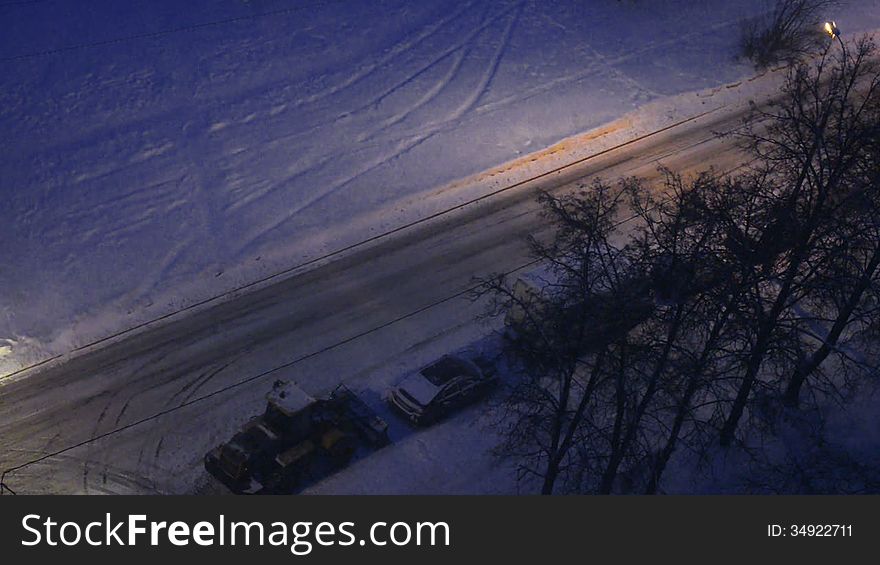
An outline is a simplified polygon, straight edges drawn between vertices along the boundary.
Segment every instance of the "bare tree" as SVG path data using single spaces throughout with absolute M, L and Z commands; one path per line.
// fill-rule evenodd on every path
M 838 3 L 834 0 L 776 0 L 768 18 L 754 18 L 746 21 L 742 29 L 741 48 L 744 56 L 752 61 L 757 67 L 762 68 L 780 61 L 792 62 L 813 52 L 823 37 L 819 25 L 824 10 Z
M 688 183 L 680 177 L 666 170 L 665 182 L 660 189 L 634 191 L 632 205 L 644 226 L 637 238 L 640 258 L 647 263 L 644 269 L 650 273 L 658 315 L 642 329 L 661 336 L 652 326 L 658 322 L 668 328 L 668 340 L 662 351 L 669 350 L 672 356 L 653 367 L 666 370 L 650 419 L 655 424 L 652 433 L 645 492 L 657 493 L 665 469 L 683 437 L 695 434 L 705 437 L 706 423 L 695 413 L 695 402 L 713 399 L 709 385 L 715 379 L 724 378 L 727 367 L 725 346 L 732 340 L 727 326 L 743 292 L 744 283 L 737 275 L 736 262 L 729 252 L 724 219 L 731 203 L 742 191 L 739 179 L 719 177 L 710 173 L 704 173 Z M 699 448 L 705 441 L 692 442 Z
M 633 178 L 612 186 L 599 182 L 565 198 L 542 194 L 541 201 L 553 232 L 548 241 L 531 240 L 533 255 L 545 265 L 548 275 L 542 288 L 525 294 L 501 276 L 485 281 L 480 294 L 493 296 L 493 311 L 518 311 L 506 348 L 522 371 L 505 401 L 502 453 L 519 459 L 521 473 L 540 478 L 543 492 L 661 492 L 665 472 L 682 445 L 703 459 L 711 456 L 713 443 L 742 445 L 755 461 L 755 481 L 801 491 L 826 488 L 828 472 L 818 462 L 824 452 L 852 471 L 866 466 L 834 445 L 822 450 L 792 450 L 781 457 L 749 451 L 748 439 L 772 440 L 778 426 L 815 413 L 822 428 L 818 403 L 793 412 L 804 395 L 841 398 L 875 370 L 869 346 L 880 332 L 880 91 L 880 72 L 872 61 L 875 46 L 865 39 L 848 52 L 843 45 L 791 70 L 778 104 L 756 112 L 740 135 L 757 160 L 750 171 L 728 179 L 707 172 L 688 181 L 667 170 L 660 186 L 648 187 Z M 778 482 L 774 470 L 815 465 L 799 469 L 803 482 Z M 825 441 L 823 434 L 804 433 L 803 437 Z M 623 214 L 634 221 L 620 226 Z
M 522 361 L 523 375 L 505 402 L 505 440 L 501 452 L 518 458 L 523 472 L 543 479 L 542 492 L 552 493 L 561 475 L 564 490 L 606 493 L 632 490 L 651 476 L 655 486 L 685 427 L 683 419 L 691 414 L 691 402 L 703 385 L 703 373 L 720 342 L 724 321 L 720 321 L 704 342 L 697 338 L 706 317 L 717 314 L 712 302 L 731 279 L 717 249 L 726 243 L 721 223 L 707 213 L 707 198 L 716 198 L 720 192 L 736 193 L 732 185 L 721 189 L 719 178 L 707 173 L 688 183 L 667 170 L 659 196 L 635 179 L 622 182 L 617 190 L 599 182 L 576 195 L 560 198 L 544 195 L 541 200 L 556 231 L 550 244 L 531 241 L 535 256 L 547 264 L 551 280 L 538 294 L 522 294 L 501 277 L 485 281 L 483 292 L 494 296 L 493 311 L 517 310 L 519 321 L 508 341 L 508 351 Z M 616 221 L 624 205 L 639 227 L 622 229 Z M 683 371 L 697 346 L 705 353 Z M 658 445 L 665 443 L 661 460 Z
M 638 227 L 630 232 L 625 248 L 637 278 L 647 281 L 639 287 L 653 305 L 650 315 L 630 331 L 628 356 L 618 362 L 617 382 L 607 403 L 615 407 L 612 429 L 607 446 L 607 460 L 599 473 L 600 479 L 597 489 L 599 493 L 612 493 L 623 469 L 628 489 L 636 488 L 634 483 L 658 477 L 666 463 L 656 447 L 667 430 L 668 405 L 675 403 L 682 412 L 687 412 L 701 376 L 696 366 L 691 366 L 692 372 L 682 373 L 688 353 L 695 345 L 694 332 L 703 322 L 704 295 L 726 280 L 724 269 L 713 250 L 723 239 L 712 217 L 704 212 L 703 192 L 712 191 L 719 181 L 715 176 L 707 173 L 688 184 L 670 171 L 664 169 L 664 181 L 658 190 L 635 180 L 628 181 L 629 207 L 638 219 Z M 667 461 L 675 447 L 675 440 L 669 439 Z M 681 430 L 680 426 L 669 433 L 677 438 Z
M 748 302 L 743 304 L 744 320 L 753 328 L 742 360 L 742 377 L 720 431 L 721 445 L 730 445 L 756 385 L 768 384 L 763 378 L 774 361 L 783 361 L 781 372 L 786 372 L 785 361 L 797 362 L 802 350 L 800 339 L 806 322 L 800 312 L 816 283 L 818 275 L 841 253 L 832 242 L 840 240 L 841 215 L 856 183 L 862 182 L 859 166 L 872 146 L 870 131 L 875 127 L 870 114 L 877 103 L 877 73 L 869 58 L 874 44 L 862 40 L 852 56 L 842 49 L 831 55 L 827 52 L 814 64 L 800 64 L 791 71 L 778 104 L 766 111 L 757 112 L 745 136 L 759 163 L 746 192 L 745 206 L 740 206 L 729 222 L 732 242 L 740 251 L 745 278 L 752 279 Z M 809 370 L 810 363 L 800 365 Z
M 805 332 L 806 346 L 786 386 L 785 401 L 790 407 L 798 404 L 801 390 L 810 377 L 819 375 L 824 362 L 832 355 L 837 357 L 838 365 L 856 361 L 844 345 L 849 338 L 857 339 L 879 323 L 878 294 L 880 287 L 880 197 L 877 190 L 880 184 L 880 71 L 870 59 L 874 51 L 873 45 L 865 41 L 858 44 L 851 68 L 858 89 L 838 107 L 834 135 L 831 140 L 834 145 L 835 158 L 846 169 L 830 181 L 837 184 L 828 198 L 830 202 L 829 221 L 833 227 L 821 244 L 829 258 L 817 268 L 806 315 L 812 323 Z
M 518 458 L 521 474 L 540 477 L 544 494 L 554 493 L 561 477 L 564 483 L 574 467 L 571 448 L 578 438 L 585 414 L 598 389 L 606 384 L 607 352 L 643 314 L 644 303 L 632 296 L 633 287 L 623 253 L 610 241 L 624 196 L 624 188 L 616 188 L 597 182 L 576 195 L 558 198 L 544 193 L 540 198 L 547 218 L 557 230 L 549 243 L 531 239 L 532 254 L 545 263 L 549 275 L 547 284 L 535 293 L 522 294 L 517 292 L 514 284 L 502 277 L 486 279 L 478 294 L 493 296 L 492 311 L 508 311 L 515 307 L 521 314 L 509 334 L 508 349 L 522 364 L 522 376 L 504 403 L 504 424 L 505 440 L 500 447 L 501 453 Z

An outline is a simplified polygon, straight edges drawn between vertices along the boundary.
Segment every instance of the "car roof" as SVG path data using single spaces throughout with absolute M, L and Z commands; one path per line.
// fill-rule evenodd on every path
M 446 355 L 419 371 L 428 381 L 437 386 L 441 386 L 447 383 L 454 378 L 462 375 L 480 378 L 481 373 L 477 367 L 472 363 L 466 360 L 456 356 Z

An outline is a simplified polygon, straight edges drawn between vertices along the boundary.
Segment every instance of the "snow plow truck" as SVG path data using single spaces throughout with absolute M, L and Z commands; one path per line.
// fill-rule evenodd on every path
M 371 451 L 388 444 L 387 423 L 378 416 L 353 392 L 341 385 L 326 398 L 320 399 L 313 398 L 293 383 L 278 381 L 267 396 L 267 405 L 264 413 L 250 421 L 227 442 L 216 447 L 205 455 L 204 464 L 207 471 L 236 494 L 289 494 L 346 466 L 358 451 Z

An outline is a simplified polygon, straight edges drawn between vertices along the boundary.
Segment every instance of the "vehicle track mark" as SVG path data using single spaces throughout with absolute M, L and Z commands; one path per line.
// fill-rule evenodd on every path
M 408 140 L 399 143 L 391 152 L 374 159 L 369 163 L 350 174 L 339 179 L 327 189 L 301 201 L 298 205 L 288 210 L 273 222 L 263 227 L 248 243 L 247 249 L 257 247 L 259 243 L 288 221 L 292 217 L 323 201 L 327 197 L 337 192 L 358 178 L 400 157 L 433 137 L 450 124 L 454 123 L 472 109 L 485 93 L 496 73 L 508 44 L 513 30 L 522 12 L 524 1 L 515 8 L 502 37 L 479 82 L 468 97 L 449 115 L 443 120 L 426 124 L 422 127 L 428 132 L 413 136 Z
M 397 43 L 387 52 L 363 67 L 340 83 L 318 93 L 292 102 L 293 107 L 297 107 L 316 102 L 342 91 L 358 83 L 377 69 L 426 40 L 432 36 L 471 7 L 472 2 L 467 2 L 442 19 L 427 26 L 413 39 Z

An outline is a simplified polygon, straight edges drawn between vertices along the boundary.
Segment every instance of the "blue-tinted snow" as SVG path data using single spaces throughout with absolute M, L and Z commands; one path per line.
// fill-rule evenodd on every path
M 394 225 L 406 218 L 404 199 L 428 198 L 432 189 L 617 118 L 637 106 L 668 95 L 722 84 L 752 72 L 735 57 L 740 20 L 767 7 L 765 0 L 543 1 L 411 1 L 130 0 L 46 0 L 0 7 L 0 373 L 167 312 Z M 837 19 L 845 33 L 880 26 L 880 1 L 852 3 Z

